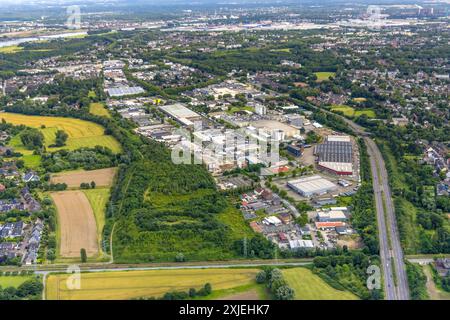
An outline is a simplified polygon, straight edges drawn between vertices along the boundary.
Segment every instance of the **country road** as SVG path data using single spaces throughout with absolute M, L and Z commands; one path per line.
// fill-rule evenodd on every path
M 126 271 L 135 271 L 158 270 L 168 270 L 191 269 L 201 269 L 224 268 L 232 268 L 241 267 L 245 268 L 249 267 L 276 266 L 304 266 L 312 263 L 311 261 L 297 262 L 279 262 L 267 260 L 267 263 L 231 263 L 213 264 L 185 265 L 181 264 L 176 266 L 160 266 L 138 267 L 124 267 L 108 268 L 100 265 L 96 268 L 91 267 L 87 269 L 82 269 L 81 271 L 97 272 Z M 54 273 L 59 273 L 64 272 L 60 269 L 53 270 L 38 270 L 34 272 L 43 276 L 43 281 L 42 300 L 46 300 L 46 281 L 49 274 Z

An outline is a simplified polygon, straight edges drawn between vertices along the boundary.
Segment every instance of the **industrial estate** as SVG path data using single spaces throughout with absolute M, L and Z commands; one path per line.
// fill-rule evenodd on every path
M 282 1 L 268 5 L 251 3 L 171 4 L 133 6 L 132 1 L 82 2 L 74 7 L 63 3 L 43 9 L 42 3 L 0 4 L 0 300 L 104 300 L 450 300 L 450 111 L 449 2 L 391 3 L 380 5 L 337 3 L 320 6 Z M 81 285 L 73 287 L 72 273 L 80 274 Z M 79 20 L 66 17 L 70 7 Z

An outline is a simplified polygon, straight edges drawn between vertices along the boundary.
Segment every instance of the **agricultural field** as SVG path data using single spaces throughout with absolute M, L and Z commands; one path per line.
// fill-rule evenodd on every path
M 298 300 L 355 300 L 359 298 L 351 293 L 346 291 L 342 291 L 335 289 L 329 285 L 318 276 L 316 275 L 310 270 L 306 268 L 294 268 L 282 270 L 283 275 L 289 286 L 293 288 L 295 292 L 295 299 Z
M 84 248 L 88 256 L 96 256 L 99 252 L 99 242 L 96 221 L 93 210 L 89 201 L 85 194 L 81 191 L 64 191 L 51 193 L 51 196 L 56 206 L 58 215 L 59 251 L 60 257 L 67 257 L 71 258 L 80 257 L 80 249 Z
M 369 109 L 355 109 L 352 107 L 344 105 L 334 105 L 331 107 L 331 111 L 334 111 L 341 112 L 346 116 L 351 118 L 356 117 L 358 117 L 364 114 L 369 118 L 375 118 L 376 116 L 375 112 L 373 110 Z
M 30 280 L 34 278 L 35 277 L 31 275 L 27 276 L 22 276 L 16 275 L 18 276 L 0 276 L 0 287 L 5 288 L 9 287 L 13 287 L 17 288 L 18 287 L 23 283 L 28 280 Z
M 141 297 L 160 297 L 169 291 L 177 290 L 180 291 L 186 291 L 190 288 L 200 289 L 206 283 L 211 283 L 213 292 L 231 289 L 240 286 L 256 284 L 255 279 L 258 269 L 212 269 L 190 269 L 168 270 L 124 271 L 118 271 L 87 273 L 81 273 L 81 281 L 82 285 L 80 290 L 68 290 L 66 282 L 68 275 L 64 274 L 50 275 L 47 280 L 46 287 L 46 299 L 51 300 L 77 300 L 84 299 L 88 300 L 99 299 L 131 299 Z
M 111 118 L 111 116 L 109 112 L 102 103 L 91 103 L 89 107 L 89 112 L 94 115 L 101 116 L 109 118 Z M 95 96 L 95 91 L 94 94 Z
M 97 236 L 99 243 L 102 238 L 102 233 L 105 223 L 105 213 L 106 205 L 109 199 L 110 195 L 110 188 L 97 188 L 95 189 L 83 190 L 83 192 L 87 198 L 90 204 L 94 214 L 96 222 L 97 230 Z M 101 247 L 100 242 L 98 247 Z
M 322 82 L 330 79 L 330 78 L 335 76 L 335 72 L 315 72 L 317 73 L 313 73 L 316 75 L 317 79 L 316 81 L 318 82 Z
M 111 136 L 104 134 L 104 129 L 101 125 L 91 122 L 78 119 L 61 117 L 33 116 L 11 113 L 1 113 L 0 118 L 15 125 L 24 125 L 29 127 L 38 128 L 43 133 L 47 150 L 52 151 L 63 149 L 75 150 L 84 147 L 94 147 L 98 145 L 107 147 L 115 153 L 121 152 L 121 147 L 119 142 Z M 48 147 L 55 143 L 55 135 L 57 130 L 63 130 L 69 135 L 65 147 Z M 11 141 L 10 146 L 15 148 L 18 151 L 26 155 L 25 150 L 30 154 L 31 152 L 25 149 L 20 140 L 20 137 L 16 136 Z
M 96 187 L 110 187 L 113 183 L 117 170 L 117 168 L 106 168 L 104 169 L 93 170 L 87 171 L 82 170 L 72 171 L 68 171 L 61 173 L 52 174 L 50 180 L 51 183 L 63 183 L 67 184 L 68 188 L 79 188 L 81 183 L 89 183 L 94 180 Z

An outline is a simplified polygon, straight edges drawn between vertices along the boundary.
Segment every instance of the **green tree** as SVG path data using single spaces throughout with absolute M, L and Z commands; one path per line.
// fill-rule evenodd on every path
M 265 283 L 267 279 L 267 275 L 265 271 L 263 270 L 261 270 L 261 271 L 257 273 L 256 278 L 256 282 L 260 284 Z
M 56 133 L 55 146 L 60 147 L 61 147 L 65 145 L 68 138 L 68 134 L 63 130 L 58 130 Z
M 82 263 L 86 263 L 87 261 L 87 254 L 85 248 L 82 248 L 80 251 L 81 261 Z
M 278 300 L 293 300 L 295 296 L 295 294 L 294 290 L 290 287 L 286 285 L 285 285 L 278 288 L 275 293 L 275 298 Z

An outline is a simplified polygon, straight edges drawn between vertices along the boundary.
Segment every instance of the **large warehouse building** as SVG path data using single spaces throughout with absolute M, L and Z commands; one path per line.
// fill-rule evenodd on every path
M 288 182 L 288 186 L 296 192 L 305 197 L 310 197 L 316 195 L 320 195 L 325 194 L 329 192 L 337 190 L 337 186 L 329 180 L 325 179 L 318 175 L 307 177 L 294 180 Z
M 191 110 L 184 105 L 180 103 L 176 103 L 176 104 L 161 106 L 159 107 L 161 111 L 162 111 L 175 120 L 180 123 L 187 126 L 192 126 L 194 123 L 194 121 L 201 120 L 201 116 L 195 112 Z
M 317 157 L 318 163 L 318 167 L 338 175 L 352 175 L 353 171 L 353 147 L 349 136 L 344 136 L 330 135 L 325 142 L 316 146 L 315 150 L 315 154 Z

